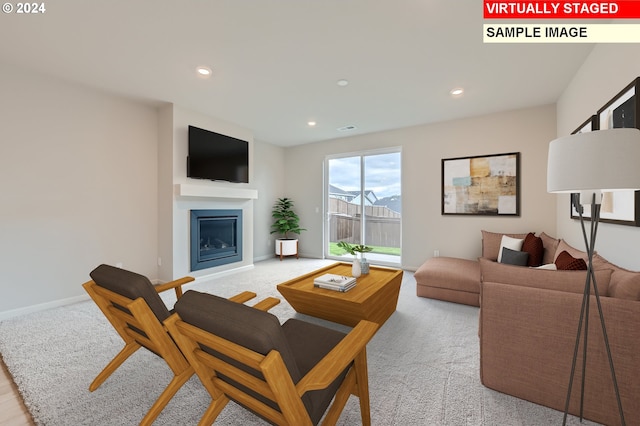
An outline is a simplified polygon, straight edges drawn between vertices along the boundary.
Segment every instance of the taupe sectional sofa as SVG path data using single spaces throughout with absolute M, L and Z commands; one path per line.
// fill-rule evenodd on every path
M 479 263 L 475 260 L 446 257 L 437 257 L 429 259 L 418 268 L 414 274 L 417 284 L 417 296 L 426 297 L 475 306 L 479 306 L 480 284 L 480 270 Z M 515 238 L 525 239 L 528 234 L 507 234 L 490 232 L 482 230 L 482 257 L 496 261 L 498 257 L 503 235 Z M 543 242 L 544 252 L 542 262 L 548 264 L 553 262 L 559 241 L 543 233 L 539 236 Z
M 586 275 L 586 271 L 566 270 L 547 270 L 495 262 L 493 246 L 499 234 L 483 232 L 483 257 L 476 261 L 441 258 L 429 261 L 417 271 L 418 295 L 434 295 L 441 299 L 480 306 L 480 371 L 482 383 L 489 388 L 562 411 L 565 403 Z M 622 269 L 596 254 L 594 268 L 627 425 L 640 425 L 640 273 Z M 620 424 L 619 417 L 595 299 L 592 295 L 589 322 L 588 351 L 584 400 L 584 418 L 605 424 Z M 564 250 L 576 259 L 586 258 L 586 253 L 570 246 L 564 241 L 541 235 L 544 245 L 544 263 L 552 263 Z M 572 414 L 579 414 L 581 371 L 578 367 L 574 380 L 570 410 Z M 478 278 L 478 295 L 471 285 L 472 276 Z M 444 274 L 448 267 L 455 269 L 448 275 Z

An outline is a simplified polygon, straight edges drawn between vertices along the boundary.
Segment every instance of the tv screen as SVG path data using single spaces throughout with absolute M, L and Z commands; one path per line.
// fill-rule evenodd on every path
M 214 180 L 242 183 L 248 183 L 249 158 L 248 151 L 248 142 L 228 136 L 192 126 L 188 126 L 188 135 L 187 176 L 191 178 Z

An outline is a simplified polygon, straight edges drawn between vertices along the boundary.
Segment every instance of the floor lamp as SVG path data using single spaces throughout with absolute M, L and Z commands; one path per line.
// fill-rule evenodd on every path
M 640 129 L 626 129 L 612 129 L 581 133 L 560 138 L 550 142 L 548 155 L 547 190 L 552 193 L 571 193 L 573 205 L 579 214 L 582 231 L 588 257 L 586 281 L 576 339 L 564 415 L 563 425 L 566 423 L 580 341 L 583 337 L 582 386 L 580 404 L 580 418 L 582 422 L 587 352 L 588 321 L 590 296 L 592 287 L 595 296 L 620 417 L 623 426 L 625 421 L 612 358 L 593 267 L 594 248 L 600 216 L 602 193 L 623 190 L 640 190 Z M 590 206 L 590 232 L 587 233 L 583 216 L 585 206 Z

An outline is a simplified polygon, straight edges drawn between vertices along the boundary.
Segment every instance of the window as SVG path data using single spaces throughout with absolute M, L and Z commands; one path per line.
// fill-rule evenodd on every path
M 337 246 L 337 242 L 344 241 L 354 244 L 366 244 L 374 249 L 365 256 L 371 263 L 397 265 L 401 263 L 401 217 L 402 208 L 401 177 L 401 152 L 398 148 L 391 150 L 365 152 L 361 153 L 327 157 L 325 164 L 326 169 L 325 178 L 326 198 L 325 207 L 327 222 L 325 229 L 325 256 L 332 258 L 351 260 L 351 256 Z

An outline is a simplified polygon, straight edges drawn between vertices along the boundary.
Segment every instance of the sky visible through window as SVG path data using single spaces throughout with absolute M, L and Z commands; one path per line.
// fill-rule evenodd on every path
M 401 195 L 401 152 L 365 156 L 365 190 L 373 191 L 379 199 L 396 195 Z M 342 158 L 332 159 L 329 162 L 329 170 L 330 184 L 346 191 L 360 191 L 360 156 Z

